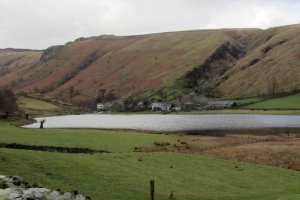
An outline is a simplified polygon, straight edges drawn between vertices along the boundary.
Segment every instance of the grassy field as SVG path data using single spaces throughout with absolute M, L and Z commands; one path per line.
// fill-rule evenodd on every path
M 28 113 L 35 112 L 39 112 L 43 111 L 48 113 L 49 112 L 54 112 L 59 110 L 59 107 L 49 102 L 44 101 L 28 97 L 22 96 L 19 95 L 17 99 L 17 103 L 19 107 L 20 108 L 26 112 Z
M 269 115 L 267 114 L 274 115 L 300 115 L 300 110 L 261 110 L 242 109 L 222 109 L 218 110 L 214 110 L 200 111 L 182 112 L 178 112 L 178 114 L 264 114 Z
M 79 189 L 80 192 L 90 196 L 94 199 L 108 200 L 115 199 L 149 199 L 149 180 L 153 178 L 156 182 L 156 195 L 157 199 L 165 200 L 169 199 L 170 193 L 173 192 L 175 199 L 197 200 L 202 199 L 222 199 L 226 200 L 257 199 L 276 199 L 290 197 L 296 200 L 299 196 L 300 173 L 295 171 L 263 166 L 211 159 L 207 158 L 176 154 L 166 153 L 121 153 L 97 155 L 78 155 L 54 153 L 0 149 L 1 169 L 1 173 L 19 175 L 31 182 L 37 182 L 42 185 L 52 188 L 59 188 L 63 190 L 74 190 Z
M 176 143 L 176 139 L 174 136 L 162 134 L 151 134 L 131 132 L 121 131 L 88 130 L 68 129 L 29 129 L 17 128 L 8 124 L 8 123 L 0 119 L 0 142 L 13 143 L 36 145 L 58 146 L 69 147 L 85 147 L 94 149 L 107 150 L 114 152 L 132 152 L 134 149 L 134 147 L 141 146 L 153 146 L 155 141 L 168 142 L 172 144 Z
M 35 116 L 51 116 L 55 115 L 72 114 L 77 114 L 90 112 L 90 110 L 88 109 L 69 104 L 51 97 L 44 96 L 38 93 L 29 93 L 23 94 L 21 93 L 17 95 L 17 104 L 20 110 L 30 115 L 30 117 Z
M 300 93 L 293 95 L 291 95 L 286 97 L 276 98 L 268 100 L 249 105 L 247 108 L 262 109 L 300 109 Z
M 74 147 L 86 147 L 109 150 L 113 152 L 109 154 L 70 154 L 8 149 L 0 148 L 0 174 L 21 176 L 32 184 L 36 182 L 45 187 L 72 191 L 77 190 L 97 200 L 114 200 L 149 199 L 149 180 L 154 179 L 156 184 L 156 198 L 162 200 L 176 199 L 189 200 L 213 199 L 232 200 L 284 200 L 288 199 L 293 200 L 299 199 L 300 193 L 300 172 L 296 171 L 266 166 L 220 160 L 177 153 L 138 153 L 132 151 L 135 146 L 153 146 L 153 141 L 167 141 L 171 143 L 177 143 L 176 138 L 171 135 L 165 135 L 109 131 L 87 130 L 79 130 L 39 129 L 33 130 L 17 128 L 2 120 L 0 124 L 0 142 L 11 142 L 40 145 L 52 145 Z M 172 192 L 174 198 L 170 198 Z

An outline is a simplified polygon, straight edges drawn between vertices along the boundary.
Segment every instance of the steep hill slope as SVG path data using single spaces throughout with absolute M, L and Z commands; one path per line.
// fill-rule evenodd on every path
M 15 89 L 23 87 L 24 74 L 28 74 L 32 77 L 35 76 L 35 71 L 31 70 L 33 66 L 38 64 L 38 61 L 41 55 L 42 51 L 37 51 L 21 49 L 0 49 L 0 86 L 9 86 L 14 88 Z
M 234 97 L 235 96 L 249 96 L 269 93 L 270 91 L 281 92 L 296 89 L 300 84 L 300 54 L 299 50 L 300 44 L 300 25 L 294 25 L 269 29 L 264 31 L 259 29 L 227 29 L 190 31 L 163 33 L 134 36 L 113 36 L 107 35 L 88 38 L 81 38 L 62 46 L 56 46 L 50 47 L 42 52 L 23 50 L 0 50 L 0 86 L 9 86 L 20 91 L 36 90 L 51 96 L 57 97 L 64 100 L 69 100 L 69 88 L 73 87 L 79 95 L 72 99 L 77 102 L 86 100 L 96 96 L 99 89 L 113 90 L 117 95 L 122 96 L 153 90 L 157 90 L 163 87 L 174 87 L 181 91 L 185 90 L 211 96 L 217 95 Z
M 245 96 L 263 94 L 269 94 L 281 92 L 284 92 L 295 89 L 300 89 L 300 25 L 293 25 L 282 27 L 272 28 L 257 34 L 252 35 L 244 39 L 245 44 L 248 48 L 248 52 L 246 56 L 239 60 L 221 77 L 219 89 L 221 90 L 224 95 L 231 96 Z

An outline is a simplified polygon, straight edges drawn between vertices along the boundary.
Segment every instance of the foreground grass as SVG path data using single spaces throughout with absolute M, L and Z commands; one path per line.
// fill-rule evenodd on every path
M 77 190 L 95 199 L 108 200 L 117 199 L 121 200 L 142 199 L 149 199 L 149 180 L 154 179 L 156 183 L 156 199 L 165 200 L 169 199 L 170 193 L 173 192 L 175 199 L 195 200 L 204 199 L 244 200 L 267 199 L 273 200 L 282 199 L 296 199 L 300 193 L 300 172 L 271 167 L 239 163 L 185 155 L 166 153 L 121 153 L 89 155 L 79 155 L 29 151 L 0 149 L 0 168 L 2 174 L 20 175 L 31 183 L 36 182 L 44 186 L 56 189 L 59 188 L 63 190 Z
M 133 153 L 134 146 L 153 146 L 153 141 L 167 141 L 175 144 L 176 138 L 170 135 L 148 134 L 142 133 L 92 130 L 44 129 L 22 129 L 10 125 L 11 122 L 0 120 L 0 142 L 58 146 L 77 147 L 86 147 L 98 149 L 106 149 L 115 153 L 107 154 L 69 154 L 7 149 L 0 147 L 0 174 L 9 175 L 19 175 L 32 184 L 36 182 L 42 186 L 54 189 L 61 189 L 66 191 L 78 190 L 84 194 L 90 196 L 95 200 L 122 200 L 149 199 L 149 180 L 154 179 L 156 184 L 156 199 L 165 200 L 169 199 L 172 192 L 175 199 L 190 200 L 212 199 L 233 200 L 259 200 L 263 199 L 272 200 L 296 200 L 300 193 L 300 172 L 278 168 L 258 165 L 219 160 L 195 156 L 172 153 Z
M 9 122 L 0 119 L 0 142 L 13 143 L 36 145 L 61 146 L 64 147 L 84 147 L 88 148 L 104 150 L 108 150 L 112 152 L 132 152 L 135 147 L 153 146 L 155 141 L 167 142 L 171 143 L 176 143 L 176 139 L 174 136 L 162 134 L 150 134 L 125 131 L 89 130 L 67 129 L 33 129 L 17 128 L 9 124 Z
M 300 93 L 296 94 L 285 97 L 271 99 L 260 102 L 247 106 L 247 108 L 264 109 L 300 109 Z

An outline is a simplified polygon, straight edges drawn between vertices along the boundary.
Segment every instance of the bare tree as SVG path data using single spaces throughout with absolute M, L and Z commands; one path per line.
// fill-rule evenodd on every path
M 4 118 L 8 118 L 9 114 L 14 112 L 17 108 L 16 100 L 15 96 L 11 90 L 9 89 L 4 89 L 0 90 L 0 111 L 4 112 L 5 114 Z

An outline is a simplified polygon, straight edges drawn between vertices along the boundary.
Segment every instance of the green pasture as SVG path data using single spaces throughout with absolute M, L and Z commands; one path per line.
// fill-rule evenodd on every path
M 116 200 L 149 199 L 149 181 L 154 178 L 156 186 L 156 199 L 163 200 L 168 200 L 173 192 L 173 199 L 192 200 L 211 199 L 234 200 L 253 200 L 268 199 L 272 200 L 283 199 L 296 199 L 300 193 L 300 172 L 272 167 L 263 166 L 226 161 L 172 153 L 122 153 L 82 155 L 28 151 L 22 150 L 0 149 L 0 168 L 2 174 L 22 176 L 31 183 L 37 183 L 46 187 L 71 191 L 76 190 L 97 200 Z
M 279 98 L 275 98 L 267 100 L 266 100 L 247 106 L 247 108 L 262 109 L 300 109 L 300 93 L 297 94 Z
M 77 190 L 95 200 L 131 200 L 150 199 L 149 190 L 149 183 L 150 179 L 155 179 L 156 199 L 161 200 L 179 199 L 184 200 L 214 200 L 218 199 L 227 200 L 294 200 L 298 199 L 300 192 L 300 172 L 291 170 L 267 166 L 220 160 L 183 154 L 162 152 L 158 153 L 142 153 L 132 152 L 135 146 L 153 146 L 154 141 L 167 141 L 173 144 L 177 142 L 176 137 L 172 135 L 114 131 L 58 129 L 28 129 L 18 128 L 9 124 L 13 121 L 0 120 L 0 142 L 73 147 L 84 147 L 109 150 L 114 153 L 102 154 L 77 154 L 55 153 L 37 151 L 0 148 L 0 174 L 21 176 L 31 184 L 36 183 L 44 187 L 66 191 L 72 191 Z
M 154 142 L 168 142 L 172 144 L 176 144 L 176 139 L 174 136 L 162 134 L 153 134 L 141 133 L 126 131 L 95 130 L 80 129 L 32 129 L 18 128 L 11 125 L 7 121 L 0 120 L 0 142 L 13 143 L 25 144 L 34 145 L 40 145 L 53 146 L 90 148 L 95 149 L 104 150 L 108 150 L 112 152 L 132 152 L 134 149 L 134 147 L 154 146 Z
M 18 101 L 17 99 L 18 105 L 19 107 L 25 110 L 30 110 L 47 111 L 54 111 L 60 109 L 57 106 L 49 102 L 44 101 L 28 97 L 22 96 L 18 96 Z

